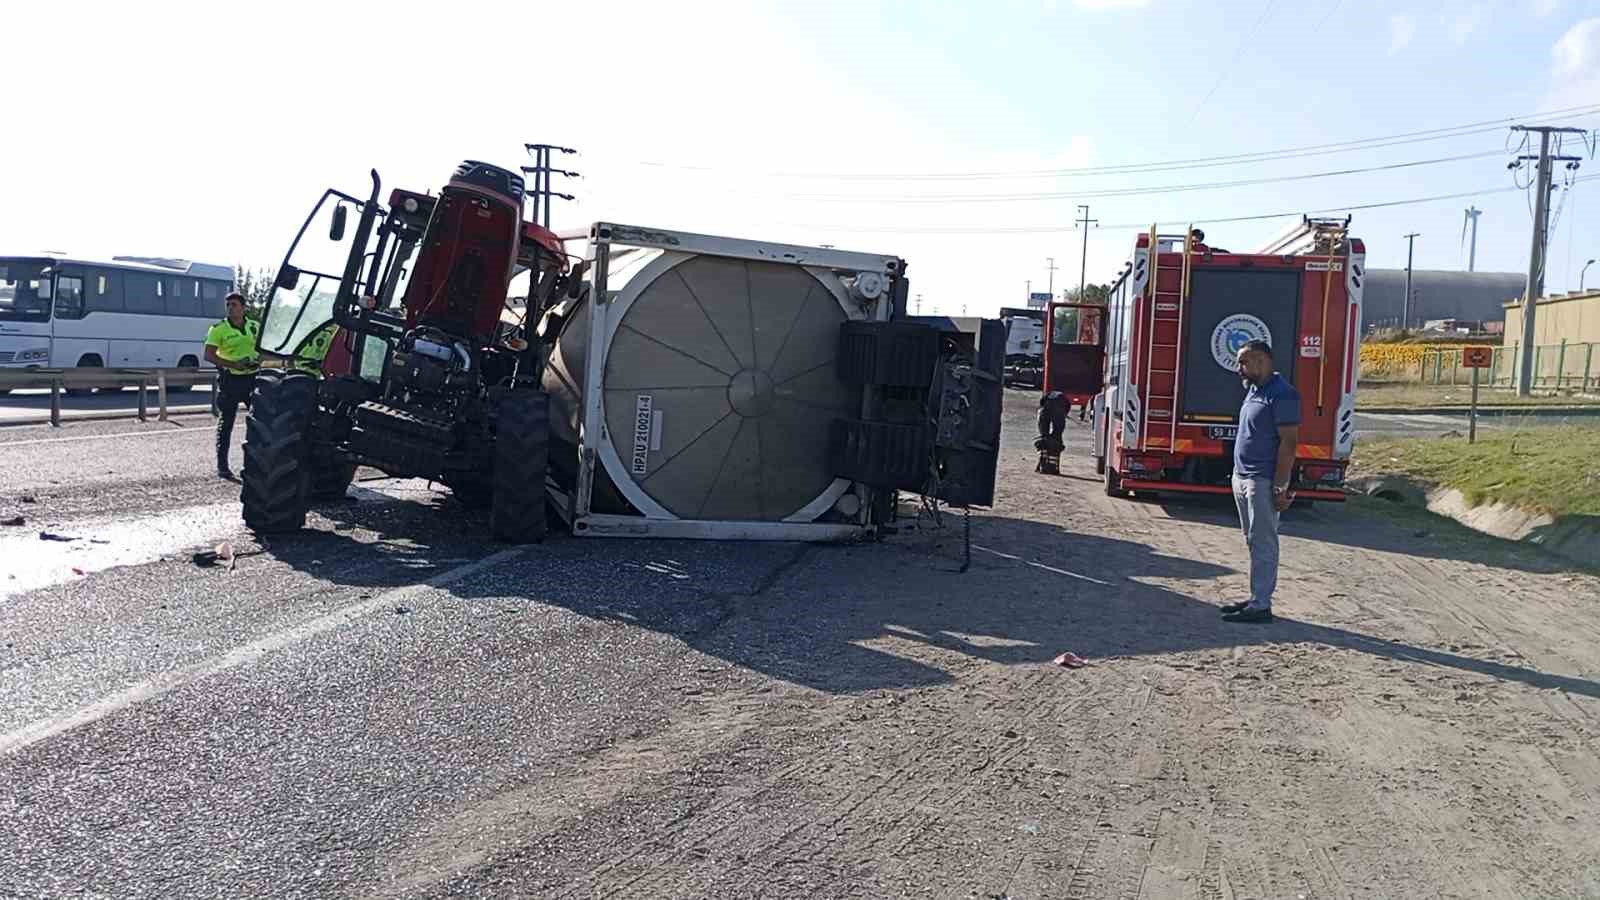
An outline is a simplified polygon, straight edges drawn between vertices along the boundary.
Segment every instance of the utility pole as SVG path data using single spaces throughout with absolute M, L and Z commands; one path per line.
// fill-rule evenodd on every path
M 1513 126 L 1512 131 L 1537 132 L 1540 136 L 1540 151 L 1537 157 L 1522 154 L 1508 166 L 1513 168 L 1522 162 L 1537 160 L 1537 174 L 1535 183 L 1534 216 L 1527 278 L 1522 313 L 1522 327 L 1516 383 L 1518 396 L 1529 397 L 1535 374 L 1533 370 L 1536 342 L 1535 319 L 1537 302 L 1542 293 L 1548 235 L 1548 200 L 1551 190 L 1552 162 L 1559 160 L 1575 165 L 1580 158 L 1563 156 L 1552 160 L 1550 153 L 1551 134 L 1556 133 L 1584 133 L 1584 129 L 1548 126 Z
M 1402 311 L 1401 330 L 1403 331 L 1409 328 L 1412 293 L 1412 264 L 1414 239 L 1421 233 L 1411 233 L 1404 236 L 1408 241 L 1408 252 L 1405 285 Z
M 1089 214 L 1090 207 L 1086 205 L 1078 205 L 1077 207 L 1082 217 L 1075 221 L 1075 228 L 1082 227 L 1083 231 L 1080 270 L 1080 290 L 1077 302 L 1085 302 L 1086 275 L 1087 229 L 1092 224 L 1098 227 L 1098 220 L 1090 219 Z
M 1482 212 L 1474 206 L 1470 206 L 1465 210 L 1464 229 L 1465 233 L 1467 224 L 1470 223 L 1471 239 L 1469 246 L 1469 259 L 1467 272 L 1475 272 L 1475 255 L 1478 219 Z
M 1584 284 L 1587 268 L 1595 262 L 1595 259 L 1588 259 L 1580 273 L 1580 289 L 1579 287 L 1580 294 L 1584 289 Z
M 919 317 L 922 313 L 922 293 L 918 293 L 916 296 L 916 313 Z
M 1054 300 L 1053 287 L 1053 277 L 1054 273 L 1057 269 L 1053 257 L 1047 257 L 1048 286 L 1047 290 L 1050 295 L 1052 301 Z
M 534 165 L 520 167 L 525 177 L 532 175 L 532 187 L 525 186 L 525 195 L 532 199 L 532 222 L 549 229 L 552 197 L 557 197 L 570 201 L 575 199 L 573 195 L 554 191 L 552 187 L 553 178 L 558 175 L 574 179 L 582 177 L 578 172 L 554 168 L 551 163 L 553 153 L 568 155 L 576 154 L 576 150 L 551 144 L 529 143 L 524 145 L 526 152 L 534 158 Z

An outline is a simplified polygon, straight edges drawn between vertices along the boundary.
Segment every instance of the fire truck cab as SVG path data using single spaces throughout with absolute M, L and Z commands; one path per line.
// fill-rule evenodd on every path
M 1302 398 L 1302 421 L 1290 491 L 1296 500 L 1342 501 L 1345 472 L 1354 440 L 1353 412 L 1358 371 L 1364 253 L 1362 241 L 1348 236 L 1348 220 L 1305 218 L 1258 253 L 1237 253 L 1204 245 L 1204 234 L 1194 229 L 1180 236 L 1160 235 L 1155 228 L 1137 238 L 1130 261 L 1111 289 L 1101 391 L 1095 399 L 1094 457 L 1108 496 L 1121 497 L 1134 493 L 1230 493 L 1233 446 L 1244 389 L 1234 356 L 1248 341 L 1263 340 L 1272 346 L 1279 373 L 1293 384 Z

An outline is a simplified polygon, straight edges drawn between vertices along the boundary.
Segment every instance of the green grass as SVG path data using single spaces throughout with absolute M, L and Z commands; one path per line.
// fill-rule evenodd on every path
M 1356 445 L 1351 475 L 1399 474 L 1460 490 L 1473 505 L 1497 501 L 1558 515 L 1600 514 L 1600 426 L 1572 426 L 1478 433 L 1478 442 L 1469 445 L 1465 437 L 1363 438 Z
M 1469 407 L 1471 399 L 1471 385 L 1428 385 L 1412 383 L 1376 383 L 1362 382 L 1356 393 L 1358 409 L 1394 408 Z M 1525 398 L 1508 389 L 1491 389 L 1480 387 L 1479 406 L 1600 406 L 1600 400 L 1579 395 L 1558 394 L 1552 391 L 1537 392 L 1532 396 Z

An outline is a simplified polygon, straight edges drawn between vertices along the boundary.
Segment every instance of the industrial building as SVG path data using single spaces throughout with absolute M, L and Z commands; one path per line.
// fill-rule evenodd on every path
M 1412 274 L 1412 299 L 1407 320 L 1412 328 L 1430 320 L 1452 319 L 1473 322 L 1497 321 L 1502 319 L 1506 302 L 1520 300 L 1526 285 L 1526 273 L 1469 272 L 1413 269 Z M 1400 327 L 1403 314 L 1406 274 L 1405 269 L 1369 269 L 1363 295 L 1363 329 Z

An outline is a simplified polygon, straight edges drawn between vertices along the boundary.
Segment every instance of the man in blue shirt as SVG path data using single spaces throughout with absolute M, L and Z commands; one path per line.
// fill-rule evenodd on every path
M 1301 417 L 1301 399 L 1294 387 L 1275 370 L 1271 347 L 1263 341 L 1252 341 L 1239 351 L 1237 358 L 1240 376 L 1247 389 L 1238 420 L 1232 487 L 1250 557 L 1250 600 L 1223 606 L 1223 617 L 1225 621 L 1256 623 L 1272 621 L 1271 601 L 1276 586 L 1279 557 L 1278 516 L 1292 502 L 1288 491 L 1297 447 Z

